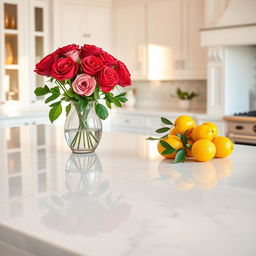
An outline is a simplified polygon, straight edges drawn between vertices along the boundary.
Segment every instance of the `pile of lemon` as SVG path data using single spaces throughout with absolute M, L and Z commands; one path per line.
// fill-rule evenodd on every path
M 176 154 L 178 150 L 184 148 L 184 144 L 180 138 L 177 134 L 185 134 L 188 138 L 187 144 L 191 144 L 185 148 L 186 152 L 186 156 L 192 157 L 198 161 L 204 162 L 210 160 L 215 157 L 220 158 L 226 157 L 232 153 L 234 146 L 232 142 L 228 137 L 218 136 L 218 128 L 215 124 L 210 122 L 206 122 L 202 124 L 197 126 L 194 120 L 190 117 L 185 115 L 181 115 L 175 120 L 174 125 L 170 130 L 168 136 L 160 140 L 167 142 L 172 148 L 176 149 L 176 151 L 170 154 L 161 154 L 166 150 L 161 144 L 159 140 L 158 145 L 158 152 L 162 155 L 167 158 L 175 158 Z

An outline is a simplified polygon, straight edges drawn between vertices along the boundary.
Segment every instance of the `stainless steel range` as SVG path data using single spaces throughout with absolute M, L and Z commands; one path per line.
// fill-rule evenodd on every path
M 233 116 L 225 116 L 224 118 L 227 122 L 227 136 L 231 139 L 237 144 L 252 145 L 256 146 L 256 111 L 248 111 L 250 112 L 238 113 L 237 113 Z

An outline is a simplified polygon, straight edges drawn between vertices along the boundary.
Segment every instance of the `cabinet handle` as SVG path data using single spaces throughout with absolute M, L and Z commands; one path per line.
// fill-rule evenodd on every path
M 183 60 L 182 59 L 181 64 L 182 69 L 185 69 L 186 62 L 187 61 Z
M 25 122 L 24 125 L 27 126 L 30 124 L 27 122 Z
M 82 35 L 84 36 L 82 37 L 90 38 L 91 36 L 91 34 L 86 33 Z
M 180 61 L 178 59 L 175 63 L 175 69 L 180 69 Z
M 243 130 L 245 128 L 243 126 L 239 125 L 238 125 L 234 128 L 237 130 Z

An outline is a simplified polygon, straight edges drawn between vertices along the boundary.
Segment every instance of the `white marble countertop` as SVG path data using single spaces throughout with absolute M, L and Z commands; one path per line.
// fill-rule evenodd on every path
M 256 147 L 237 145 L 232 155 L 225 159 L 215 159 L 206 163 L 190 162 L 175 164 L 158 156 L 155 142 L 146 141 L 144 137 L 132 134 L 111 133 L 105 132 L 95 155 L 72 155 L 65 144 L 62 129 L 53 127 L 47 129 L 42 136 L 38 130 L 38 137 L 34 133 L 35 127 L 21 127 L 20 145 L 11 143 L 12 134 L 1 129 L 0 172 L 0 255 L 9 256 L 17 255 L 62 256 L 69 255 L 106 256 L 170 256 L 214 256 L 218 255 L 247 256 L 256 256 L 256 218 Z

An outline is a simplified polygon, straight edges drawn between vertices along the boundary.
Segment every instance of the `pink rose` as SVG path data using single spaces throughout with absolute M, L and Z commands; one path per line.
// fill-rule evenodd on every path
M 54 53 L 50 54 L 45 57 L 39 62 L 36 64 L 34 72 L 36 72 L 38 74 L 45 76 L 51 76 L 52 70 L 52 65 L 55 61 L 57 58 L 57 56 L 54 51 Z
M 117 59 L 115 57 L 108 53 L 104 51 L 101 51 L 98 55 L 98 57 L 102 59 L 105 65 L 112 67 L 117 64 Z
M 131 81 L 130 74 L 126 66 L 123 62 L 120 61 L 119 60 L 115 69 L 118 74 L 119 80 L 119 85 L 123 87 L 129 86 L 131 85 Z
M 109 92 L 113 89 L 115 85 L 117 85 L 119 80 L 117 72 L 113 69 L 107 66 L 104 66 L 102 70 L 99 73 L 98 78 L 98 82 L 100 87 L 103 92 Z
M 79 52 L 80 54 L 79 46 L 75 44 L 70 44 L 72 45 L 68 45 L 60 48 L 55 52 L 60 56 L 58 57 L 68 57 L 72 58 L 76 63 L 79 59 Z
M 104 64 L 103 63 L 102 59 L 99 58 L 95 56 L 91 55 L 92 56 L 88 56 L 82 59 L 81 64 L 81 65 L 83 72 L 92 76 L 93 76 L 97 73 L 102 69 Z
M 96 86 L 96 81 L 94 78 L 87 74 L 81 74 L 77 76 L 75 80 L 72 84 L 73 89 L 78 95 L 85 96 L 89 96 L 93 93 Z
M 85 44 L 85 45 L 81 48 L 80 57 L 82 60 L 83 58 L 91 55 L 95 55 L 99 54 L 102 50 L 101 48 L 97 47 L 94 45 Z
M 69 57 L 65 57 L 67 58 L 61 58 L 56 61 L 52 66 L 52 76 L 57 79 L 61 81 L 65 80 L 66 79 L 70 79 L 74 77 L 77 73 L 78 69 L 78 64 Z

